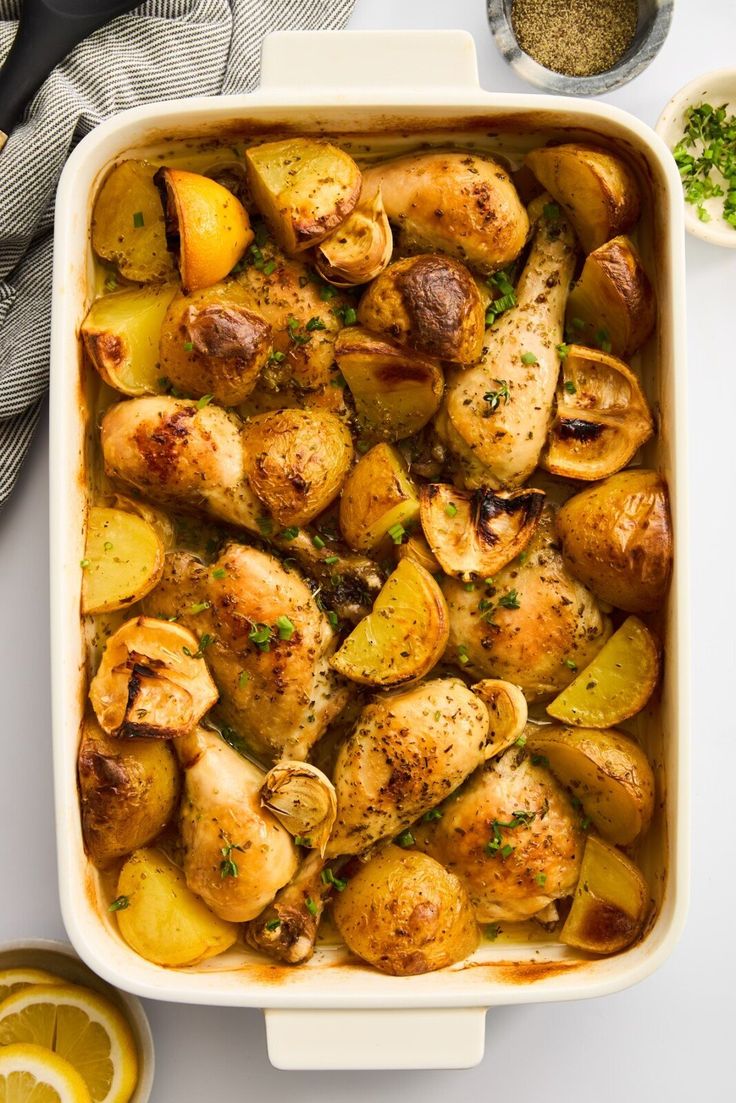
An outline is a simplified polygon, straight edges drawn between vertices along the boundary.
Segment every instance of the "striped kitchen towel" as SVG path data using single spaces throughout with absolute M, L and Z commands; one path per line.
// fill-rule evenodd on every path
M 340 29 L 346 25 L 355 0 L 148 0 L 131 13 L 120 17 L 79 45 L 51 74 L 34 98 L 0 155 L 0 508 L 8 499 L 34 434 L 48 382 L 52 252 L 53 199 L 64 162 L 76 142 L 110 114 L 148 101 L 192 95 L 246 92 L 258 83 L 261 39 L 271 30 Z M 21 0 L 0 0 L 0 60 L 6 56 L 14 36 Z

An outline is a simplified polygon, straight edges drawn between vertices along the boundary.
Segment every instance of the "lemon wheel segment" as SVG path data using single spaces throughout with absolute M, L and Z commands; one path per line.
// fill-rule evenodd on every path
M 20 967 L 0 970 L 0 1003 L 15 992 L 27 987 L 40 984 L 49 985 L 58 985 L 64 983 L 62 979 L 54 974 L 42 969 Z
M 132 1031 L 120 1011 L 106 998 L 81 986 L 69 985 L 39 985 L 20 990 L 7 998 L 0 1006 L 0 1047 L 18 1043 L 44 1046 L 68 1061 L 81 1074 L 93 1103 L 128 1103 L 136 1085 L 138 1073 L 138 1059 Z
M 91 1103 L 92 1098 L 86 1083 L 70 1062 L 51 1050 L 39 1045 L 24 1043 L 15 1043 L 0 1048 L 0 1103 Z

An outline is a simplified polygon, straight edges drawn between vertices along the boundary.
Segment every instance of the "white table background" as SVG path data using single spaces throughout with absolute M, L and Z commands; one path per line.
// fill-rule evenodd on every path
M 685 935 L 669 961 L 653 977 L 628 992 L 593 1001 L 500 1008 L 488 1012 L 486 1058 L 477 1069 L 459 1072 L 283 1073 L 268 1065 L 262 1014 L 256 1011 L 148 1003 L 158 1053 L 154 1103 L 272 1099 L 280 1103 L 361 1103 L 382 1099 L 416 1103 L 479 1099 L 578 1103 L 706 1098 L 719 1102 L 734 1098 L 734 1026 L 736 851 L 733 840 L 736 728 L 731 693 L 736 676 L 733 627 L 736 614 L 734 491 L 731 481 L 736 433 L 736 253 L 687 238 L 687 269 L 690 393 L 694 720 L 693 790 L 694 804 L 692 901 Z M 0 635 L 2 697 L 0 785 L 0 940 L 24 937 L 65 937 L 57 897 L 53 815 L 48 660 L 48 441 L 45 426 L 38 435 L 15 496 L 0 517 L 0 591 L 5 628 Z M 668 97 L 694 75 L 736 64 L 736 5 L 733 0 L 676 0 L 672 30 L 660 55 L 642 76 L 606 98 L 653 125 Z M 483 87 L 496 91 L 530 91 L 504 64 L 488 33 L 483 0 L 357 0 L 352 28 L 465 28 L 475 35 Z

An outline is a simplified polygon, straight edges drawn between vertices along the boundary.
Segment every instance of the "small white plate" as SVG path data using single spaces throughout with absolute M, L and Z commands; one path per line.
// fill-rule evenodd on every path
M 686 85 L 675 94 L 664 109 L 656 125 L 656 130 L 671 151 L 683 136 L 685 128 L 685 113 L 688 107 L 707 102 L 715 106 L 726 105 L 729 114 L 736 114 L 736 69 L 722 69 L 698 77 Z M 704 202 L 705 207 L 711 215 L 711 221 L 703 222 L 698 217 L 695 205 L 685 202 L 685 225 L 688 232 L 708 242 L 730 248 L 736 248 L 736 230 L 722 219 L 723 197 L 715 197 Z

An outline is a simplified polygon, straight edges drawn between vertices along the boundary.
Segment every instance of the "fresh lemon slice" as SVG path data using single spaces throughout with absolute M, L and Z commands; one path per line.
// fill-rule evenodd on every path
M 35 1044 L 13 1044 L 0 1048 L 0 1103 L 91 1103 L 90 1092 L 83 1078 L 68 1061 L 49 1049 Z
M 561 721 L 575 726 L 602 729 L 613 727 L 640 711 L 646 704 L 653 692 L 659 676 L 659 650 L 655 638 L 646 626 L 636 616 L 630 616 L 610 638 L 591 663 L 580 672 L 571 684 L 556 697 L 547 707 L 548 714 Z
M 18 1043 L 32 1043 L 51 1049 L 71 1063 L 85 1080 L 93 1103 L 128 1103 L 136 1084 L 138 1063 L 135 1044 L 131 1030 L 121 1013 L 104 997 L 81 986 L 65 985 L 39 985 L 20 990 L 7 998 L 0 1006 L 0 1047 Z
M 363 684 L 393 686 L 422 677 L 439 661 L 447 644 L 449 629 L 447 607 L 441 590 L 431 574 L 416 562 L 406 558 L 401 560 L 380 591 L 371 613 L 359 622 L 330 661 L 333 668 L 346 677 Z
M 29 986 L 42 984 L 49 985 L 58 985 L 64 983 L 61 978 L 45 970 L 21 967 L 0 970 L 0 1002 L 13 993 Z

